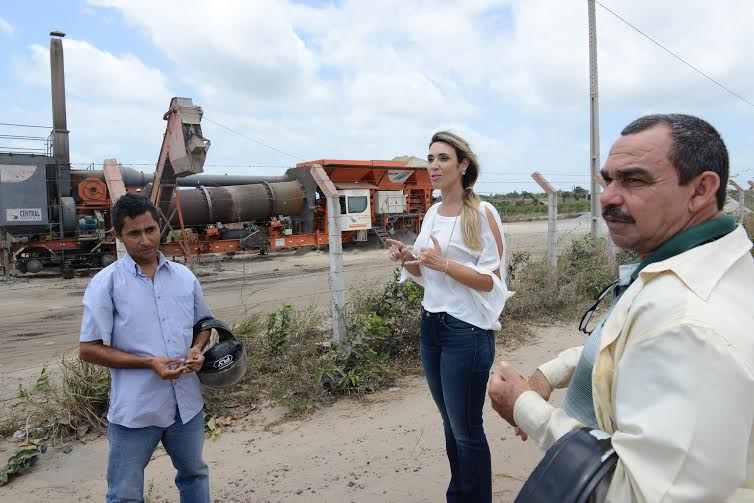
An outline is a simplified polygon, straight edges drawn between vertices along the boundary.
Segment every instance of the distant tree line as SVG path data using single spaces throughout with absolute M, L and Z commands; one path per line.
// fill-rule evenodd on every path
M 530 216 L 547 215 L 547 195 L 543 192 L 536 193 L 523 190 L 491 195 L 483 195 L 482 199 L 492 203 L 502 215 L 513 216 Z M 589 191 L 581 186 L 575 186 L 570 190 L 558 190 L 558 210 L 559 214 L 577 213 L 589 211 Z

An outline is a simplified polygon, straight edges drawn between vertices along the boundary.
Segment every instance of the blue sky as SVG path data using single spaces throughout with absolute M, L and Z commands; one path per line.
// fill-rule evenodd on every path
M 297 161 L 324 158 L 387 159 L 400 155 L 425 156 L 428 139 L 436 129 L 451 128 L 467 138 L 480 156 L 483 171 L 477 189 L 484 194 L 536 188 L 527 174 L 538 169 L 559 188 L 588 184 L 589 149 L 587 13 L 585 0 L 448 1 L 408 0 L 315 2 L 91 0 L 3 2 L 0 21 L 0 121 L 50 125 L 48 34 L 52 29 L 65 32 L 66 79 L 72 160 L 82 166 L 112 158 L 149 172 L 158 155 L 164 124 L 162 117 L 172 96 L 192 97 L 208 118 L 291 155 L 285 155 L 204 121 L 204 133 L 212 142 L 205 171 L 213 173 L 277 174 Z M 597 11 L 600 77 L 600 124 L 602 161 L 621 128 L 635 117 L 650 112 L 683 112 L 701 115 L 720 130 L 731 151 L 732 171 L 740 183 L 754 176 L 753 109 L 686 67 L 600 7 Z M 604 4 L 720 82 L 754 102 L 754 71 L 749 60 L 754 48 L 754 3 L 731 0 L 714 5 L 702 0 L 635 1 L 605 0 Z M 6 127 L 0 134 L 26 134 Z

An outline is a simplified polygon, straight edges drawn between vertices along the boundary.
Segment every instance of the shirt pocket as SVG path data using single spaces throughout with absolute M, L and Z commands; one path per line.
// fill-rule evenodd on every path
M 170 295 L 167 299 L 167 305 L 163 306 L 168 312 L 172 323 L 171 324 L 175 326 L 182 332 L 193 329 L 194 315 L 194 296 L 192 292 L 188 294 L 182 294 Z

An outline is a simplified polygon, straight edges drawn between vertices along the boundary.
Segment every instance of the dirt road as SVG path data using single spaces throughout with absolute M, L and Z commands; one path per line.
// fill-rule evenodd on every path
M 211 467 L 214 501 L 430 502 L 442 500 L 448 475 L 440 420 L 422 377 L 406 378 L 394 392 L 387 391 L 359 400 L 344 400 L 301 421 L 278 424 L 282 410 L 261 409 L 238 421 L 205 448 L 206 458 Z M 78 277 L 67 282 L 57 278 L 17 278 L 0 284 L 0 401 L 16 393 L 19 384 L 32 384 L 42 365 L 56 362 L 62 353 L 76 348 L 81 317 L 81 299 L 89 277 Z M 300 307 L 329 303 L 327 252 L 297 252 L 263 257 L 248 255 L 228 261 L 210 261 L 196 268 L 211 309 L 230 323 L 253 313 L 265 313 L 287 303 Z M 70 453 L 54 452 L 46 454 L 34 469 L 0 491 L 0 501 L 29 502 L 103 500 L 107 440 L 101 439 L 82 445 L 76 445 Z M 484 414 L 493 455 L 494 487 L 497 502 L 511 502 L 521 484 L 541 454 L 531 442 L 522 443 L 512 435 L 512 431 L 488 406 Z M 537 340 L 511 354 L 501 354 L 527 373 L 559 350 L 581 342 L 581 337 L 568 327 L 539 328 Z M 385 250 L 354 247 L 343 253 L 347 286 L 360 289 L 367 283 L 379 285 L 391 275 L 394 267 L 385 260 Z M 510 252 L 526 251 L 534 255 L 545 254 L 547 223 L 539 222 L 505 224 Z M 148 501 L 175 501 L 172 466 L 164 452 L 159 450 L 147 470 Z M 558 221 L 562 245 L 588 231 L 588 218 Z M 0 454 L 8 455 L 14 445 L 5 444 Z
M 26 385 L 32 383 L 43 365 L 56 363 L 62 354 L 77 348 L 82 312 L 81 299 L 90 277 L 79 277 L 68 281 L 57 278 L 42 278 L 25 276 L 0 284 L 0 400 L 16 394 L 19 384 Z M 195 268 L 209 305 L 218 317 L 230 323 L 243 319 L 250 313 L 266 313 L 288 303 L 300 308 L 312 305 L 327 305 L 329 301 L 329 260 L 327 252 L 300 251 L 266 256 L 242 255 L 227 262 L 212 257 Z M 359 289 L 366 284 L 380 284 L 391 276 L 394 266 L 386 260 L 384 250 L 352 246 L 344 252 L 344 267 L 347 287 Z M 546 247 L 547 221 L 504 224 L 510 252 L 526 251 L 536 256 L 544 254 Z M 582 218 L 558 221 L 561 248 L 572 239 L 583 236 L 589 229 L 589 218 Z
M 210 467 L 213 502 L 381 502 L 410 503 L 443 501 L 449 475 L 440 419 L 422 377 L 403 379 L 397 390 L 381 392 L 362 399 L 347 399 L 304 419 L 277 424 L 281 411 L 272 409 L 257 410 L 205 444 L 205 459 Z M 103 501 L 105 492 L 106 439 L 100 439 L 83 445 L 76 445 L 70 453 L 47 453 L 31 472 L 18 478 L 0 491 L 0 501 L 29 503 Z M 510 427 L 486 403 L 484 421 L 492 453 L 494 502 L 511 503 L 525 479 L 542 454 L 531 441 L 524 443 L 514 436 Z M 583 342 L 583 337 L 573 327 L 549 326 L 536 329 L 536 338 L 514 352 L 504 353 L 499 346 L 495 360 L 506 359 L 528 375 L 538 364 L 549 359 L 558 351 Z M 150 503 L 178 501 L 173 483 L 174 471 L 167 455 L 160 448 L 146 470 L 145 486 Z

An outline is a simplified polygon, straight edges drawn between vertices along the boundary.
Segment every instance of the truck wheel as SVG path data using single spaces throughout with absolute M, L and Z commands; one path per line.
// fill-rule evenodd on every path
M 29 273 L 37 273 L 42 271 L 44 267 L 43 263 L 40 260 L 36 259 L 30 259 L 27 264 L 27 269 Z
M 26 274 L 28 271 L 27 267 L 27 263 L 24 261 L 20 260 L 16 262 L 15 267 L 17 271 L 18 271 L 22 274 Z
M 69 280 L 74 278 L 74 271 L 72 268 L 68 267 L 64 267 L 62 270 L 62 275 L 63 279 Z
M 103 254 L 101 257 L 101 263 L 103 267 L 106 267 L 110 265 L 116 261 L 116 257 L 111 254 Z

